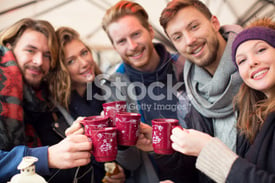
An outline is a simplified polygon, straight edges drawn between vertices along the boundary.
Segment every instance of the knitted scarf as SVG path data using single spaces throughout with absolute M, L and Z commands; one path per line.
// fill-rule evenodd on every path
M 238 91 L 242 81 L 237 70 L 232 61 L 231 54 L 231 48 L 233 37 L 236 35 L 229 35 L 226 48 L 222 57 L 219 65 L 213 77 L 206 71 L 202 68 L 188 61 L 185 62 L 184 73 L 184 79 L 186 83 L 186 88 L 187 94 L 194 108 L 204 116 L 213 119 L 214 135 L 221 139 L 227 146 L 233 150 L 235 150 L 236 136 L 236 130 L 235 126 L 236 120 L 234 115 L 232 102 L 234 97 Z
M 23 115 L 23 110 L 22 106 L 23 94 L 23 86 L 22 75 L 16 63 L 15 58 L 12 52 L 5 47 L 0 46 L 0 150 L 9 150 L 17 145 L 24 144 L 24 138 Z

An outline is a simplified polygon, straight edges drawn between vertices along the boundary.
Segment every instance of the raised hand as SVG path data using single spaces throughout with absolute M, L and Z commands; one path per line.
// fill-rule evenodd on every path
M 80 122 L 85 118 L 83 117 L 78 117 L 69 128 L 67 128 L 65 132 L 66 136 L 68 136 L 72 134 L 84 134 L 84 129 L 81 124 Z
M 213 137 L 207 134 L 196 130 L 190 129 L 185 129 L 178 127 L 177 127 L 172 130 L 171 140 L 173 141 L 172 146 L 172 148 L 176 151 L 180 152 L 184 154 L 194 156 L 198 156 L 202 149 Z
M 88 138 L 84 135 L 77 134 L 73 134 L 68 136 L 57 144 L 49 147 L 48 152 L 48 159 L 49 167 L 52 168 L 56 168 L 63 169 L 72 168 L 85 165 L 89 163 L 90 161 L 91 154 L 90 152 L 92 148 L 92 144 Z
M 144 123 L 141 123 L 140 126 L 140 134 L 138 138 L 138 140 L 136 144 L 136 147 L 144 151 L 153 151 L 152 140 L 152 127 Z

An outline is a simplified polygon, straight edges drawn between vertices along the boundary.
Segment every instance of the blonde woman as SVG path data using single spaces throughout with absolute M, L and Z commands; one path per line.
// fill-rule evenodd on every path
M 60 49 L 59 50 L 59 61 L 51 82 L 50 87 L 53 94 L 53 99 L 70 111 L 71 115 L 75 118 L 80 115 L 84 116 L 91 115 L 98 115 L 102 110 L 102 104 L 106 101 L 94 99 L 87 101 L 86 95 L 87 91 L 87 83 L 91 83 L 93 88 L 92 93 L 101 92 L 100 90 L 93 82 L 96 76 L 101 73 L 98 67 L 93 58 L 92 53 L 88 46 L 80 39 L 80 35 L 76 31 L 71 28 L 67 27 L 60 27 L 56 32 L 59 42 Z
M 87 92 L 92 92 L 92 96 L 96 93 L 100 95 L 102 94 L 101 88 L 94 83 L 97 75 L 101 73 L 93 58 L 92 53 L 88 46 L 81 40 L 78 32 L 69 27 L 60 27 L 56 32 L 59 44 L 59 61 L 57 64 L 57 68 L 51 76 L 50 83 L 50 88 L 52 93 L 53 99 L 63 107 L 67 109 L 71 116 L 75 119 L 80 116 L 87 116 L 100 115 L 101 111 L 103 110 L 102 105 L 105 101 L 93 97 L 87 100 Z M 92 156 L 93 173 L 94 181 L 100 183 L 105 175 L 104 163 L 96 162 Z M 125 181 L 125 176 L 123 168 L 119 165 L 120 173 L 111 177 L 105 179 L 106 182 L 119 183 Z M 80 124 L 75 124 L 72 128 L 77 127 L 81 132 Z M 90 83 L 91 87 L 91 91 L 87 89 L 87 83 Z M 67 131 L 67 135 L 71 133 Z

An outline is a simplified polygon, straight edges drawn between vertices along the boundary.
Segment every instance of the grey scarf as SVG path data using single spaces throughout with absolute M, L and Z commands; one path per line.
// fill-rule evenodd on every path
M 188 61 L 185 62 L 184 73 L 184 78 L 186 85 L 187 94 L 192 104 L 195 108 L 198 111 L 204 116 L 213 119 L 213 123 L 215 135 L 223 141 L 227 145 L 233 150 L 235 150 L 236 136 L 236 130 L 235 126 L 236 120 L 234 115 L 232 102 L 233 98 L 238 91 L 242 81 L 237 70 L 232 61 L 231 56 L 231 50 L 232 38 L 229 37 L 225 51 L 222 57 L 219 65 L 213 77 L 206 71 L 202 68 L 195 65 Z
M 233 110 L 232 104 L 232 100 L 238 91 L 240 85 L 242 81 L 237 70 L 233 64 L 231 60 L 231 56 L 226 54 L 223 57 L 213 77 L 210 76 L 209 73 L 202 68 L 192 64 L 188 60 L 185 64 L 184 73 L 184 77 L 186 84 L 187 93 L 194 107 L 201 113 L 206 117 L 215 118 L 220 118 L 225 117 L 232 114 Z

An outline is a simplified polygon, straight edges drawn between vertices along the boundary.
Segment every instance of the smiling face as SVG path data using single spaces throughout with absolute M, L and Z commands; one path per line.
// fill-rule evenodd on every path
M 167 25 L 166 30 L 167 33 L 172 42 L 179 52 L 182 55 L 188 60 L 201 67 L 203 67 L 213 74 L 216 68 L 223 53 L 225 41 L 221 37 L 218 31 L 219 31 L 220 26 L 219 22 L 214 15 L 211 19 L 205 18 L 207 17 L 195 8 L 190 6 L 182 9 L 171 19 Z
M 125 63 L 129 64 L 134 68 L 141 71 L 153 69 L 157 66 L 159 60 L 154 58 L 158 57 L 153 45 L 152 41 L 154 34 L 152 29 L 150 26 L 150 30 L 146 29 L 135 16 L 128 15 L 118 19 L 117 21 L 111 23 L 108 27 L 109 34 L 111 39 L 112 39 L 113 45 L 115 49 L 119 54 Z
M 268 97 L 275 92 L 275 48 L 270 45 L 264 41 L 260 40 L 250 40 L 241 44 L 238 48 L 236 52 L 236 62 L 238 66 L 240 74 L 244 82 L 250 87 L 256 90 L 261 91 Z
M 93 59 L 92 54 L 84 44 L 79 40 L 75 39 L 65 45 L 64 48 L 65 59 L 64 63 L 68 70 L 70 74 L 71 79 L 74 86 L 81 85 L 86 85 L 87 82 L 89 82 L 93 81 L 95 76 L 94 69 L 95 63 Z
M 50 68 L 51 55 L 49 49 L 48 45 L 48 41 L 45 35 L 37 31 L 31 30 L 32 29 L 27 29 L 18 40 L 15 45 L 13 49 L 14 54 L 17 60 L 18 65 L 23 75 L 25 82 L 31 86 L 35 88 L 37 88 L 48 73 Z

